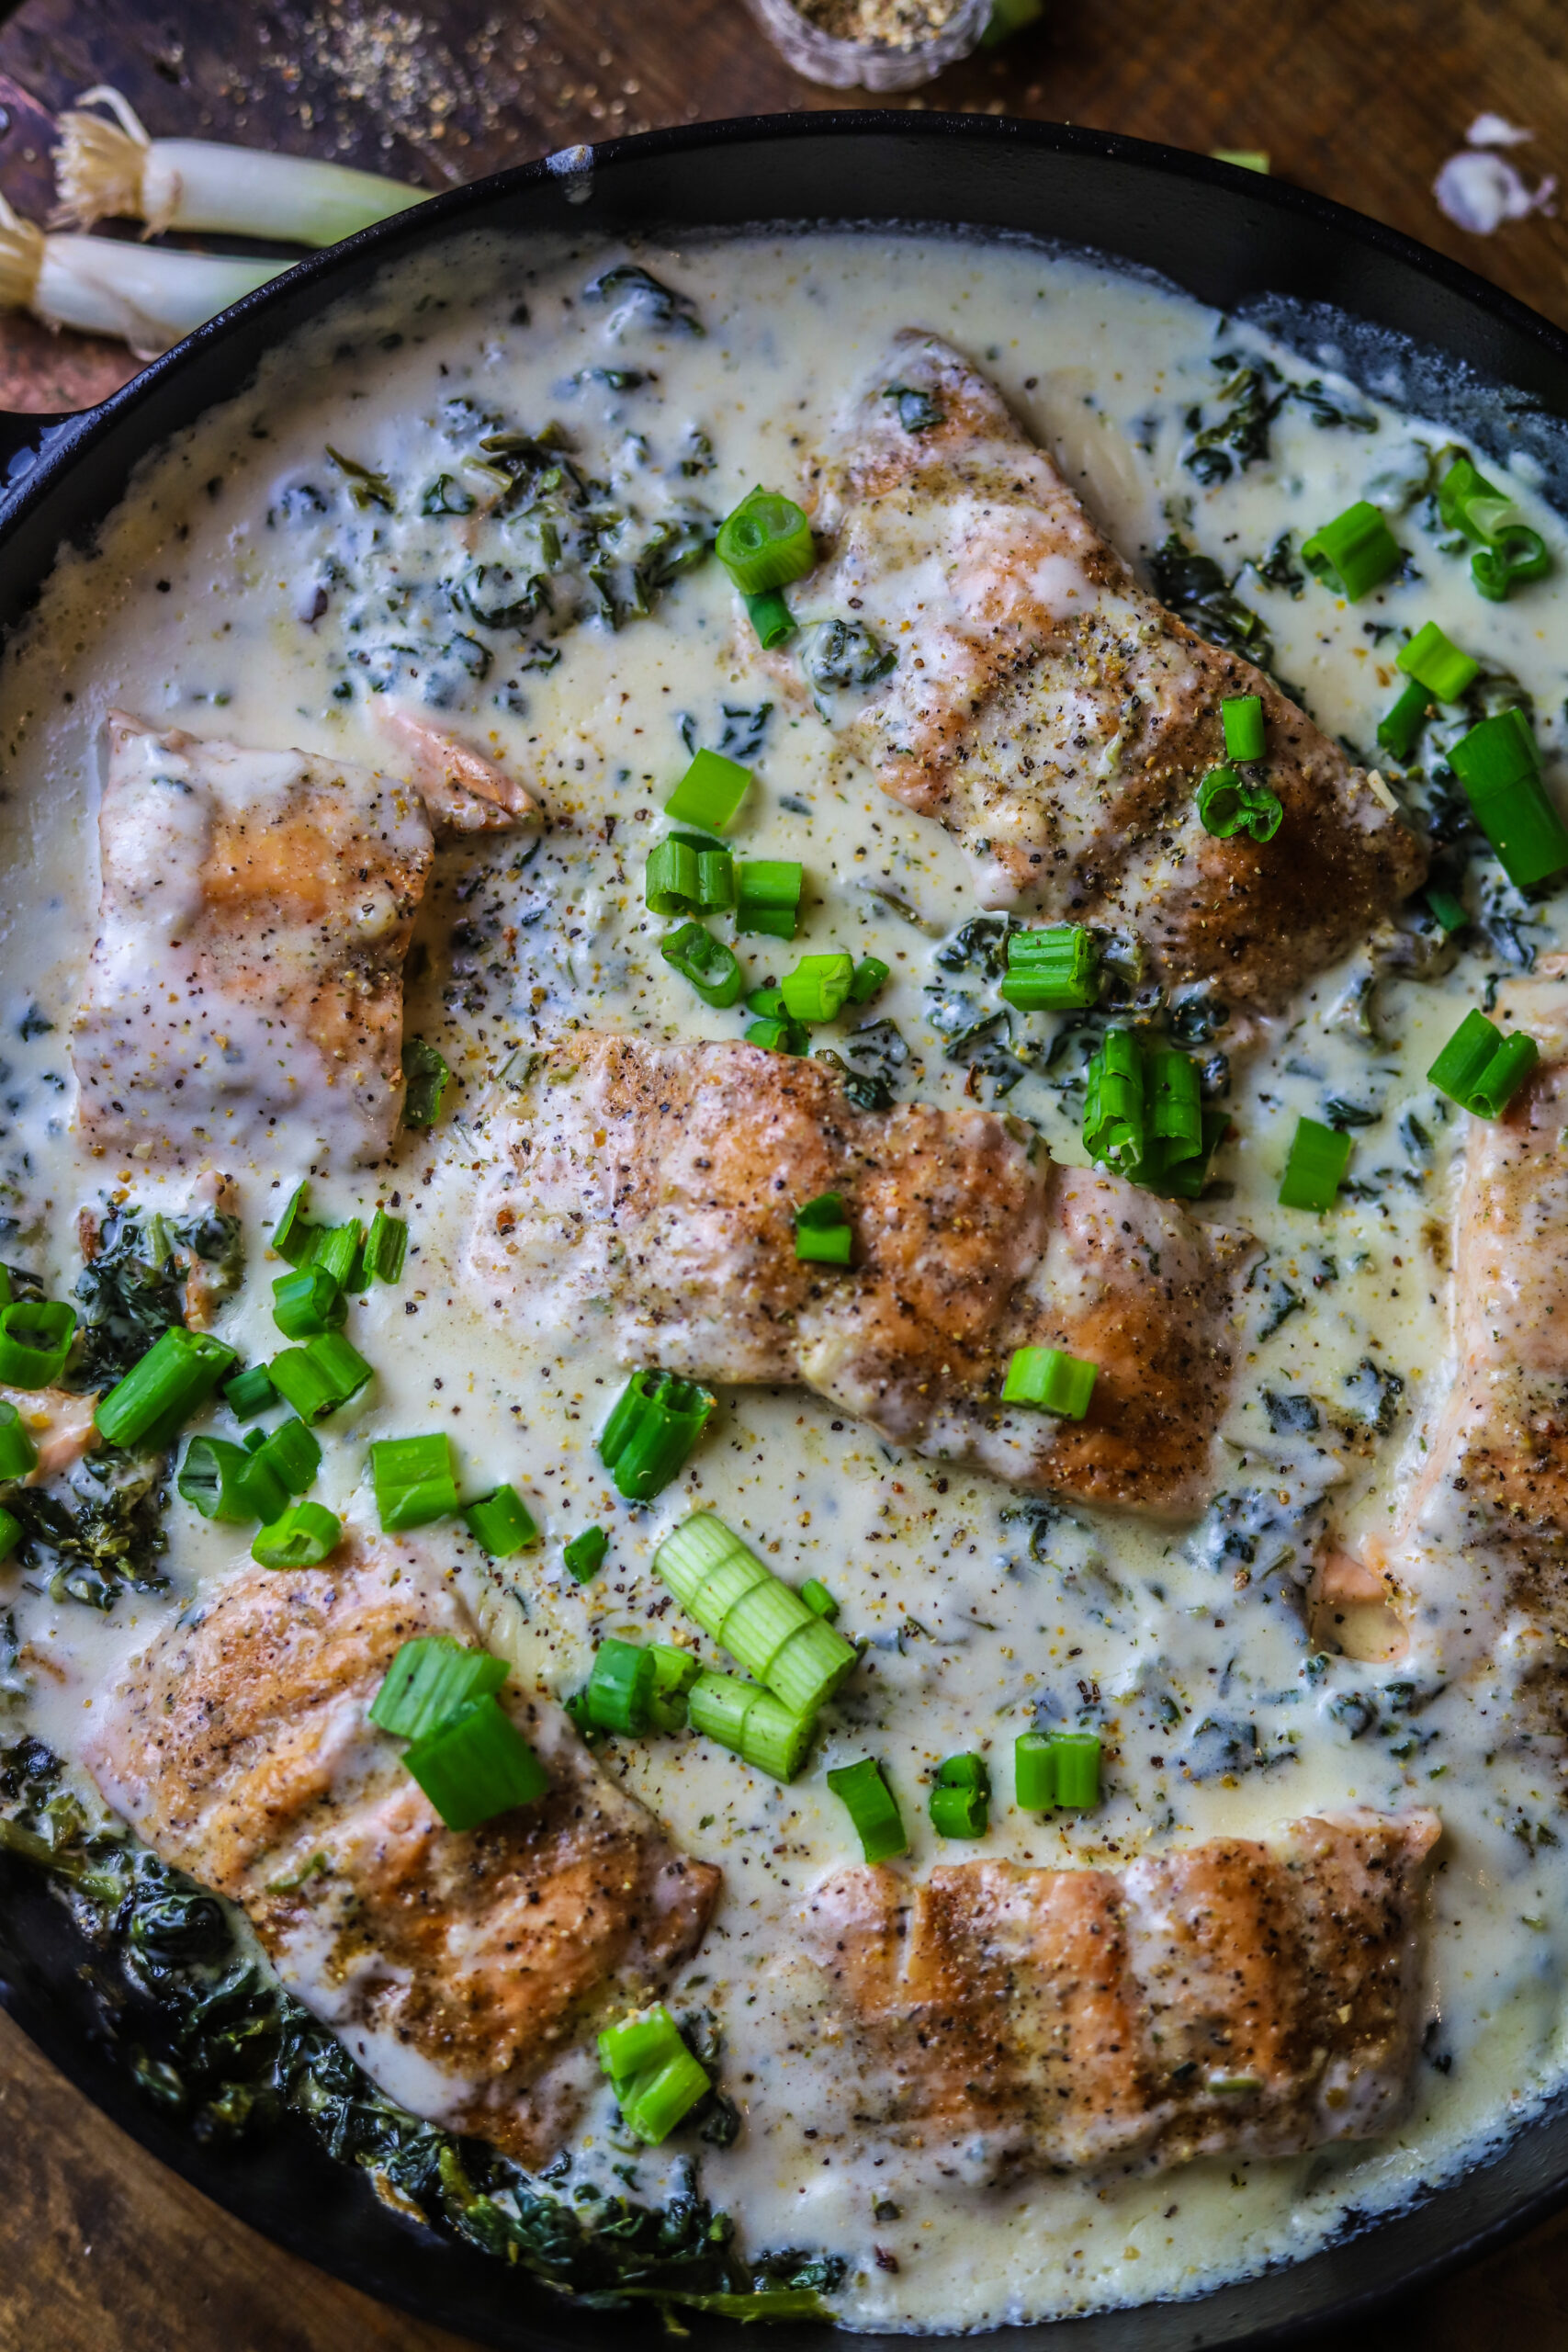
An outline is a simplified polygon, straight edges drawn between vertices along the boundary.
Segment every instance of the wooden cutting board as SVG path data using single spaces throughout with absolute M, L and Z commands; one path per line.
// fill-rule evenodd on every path
M 48 214 L 52 114 L 93 82 L 122 88 L 154 133 L 219 137 L 344 160 L 436 189 L 574 142 L 705 118 L 845 103 L 795 78 L 737 0 L 25 0 L 0 29 L 0 191 L 31 219 Z M 1511 153 L 1531 185 L 1568 164 L 1568 10 L 1557 0 L 1222 0 L 1179 9 L 1168 0 L 1048 0 L 1045 20 L 1002 49 L 957 67 L 929 91 L 887 101 L 1072 120 L 1192 148 L 1266 148 L 1278 175 L 1345 201 L 1465 262 L 1568 326 L 1568 218 L 1537 213 L 1486 240 L 1458 232 L 1438 211 L 1430 184 L 1478 111 L 1488 108 L 1537 134 Z M 166 2173 L 72 2090 L 0 2016 L 0 2352 L 456 2352 L 455 2338 L 401 2319 L 276 2250 Z M 1562 2352 L 1568 2342 L 1568 2218 L 1466 2275 L 1334 2340 L 1337 2352 L 1462 2352 L 1506 2337 L 1511 2352 Z M 0 406 L 65 409 L 100 397 L 131 371 L 121 348 L 0 318 Z

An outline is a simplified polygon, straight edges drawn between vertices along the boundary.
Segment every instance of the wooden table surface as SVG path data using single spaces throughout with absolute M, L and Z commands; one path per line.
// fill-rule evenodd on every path
M 845 103 L 792 75 L 734 0 L 25 0 L 0 29 L 0 191 L 33 219 L 49 210 L 51 114 L 96 81 L 122 88 L 155 133 L 219 136 L 330 156 L 438 188 L 576 141 L 709 117 Z M 1560 0 L 1048 0 L 1044 22 L 920 93 L 883 102 L 1068 119 L 1195 148 L 1267 148 L 1276 174 L 1349 203 L 1462 260 L 1568 326 L 1568 215 L 1534 214 L 1485 239 L 1451 227 L 1432 200 L 1431 181 L 1478 111 L 1491 109 L 1536 135 L 1511 153 L 1531 185 L 1568 164 L 1568 11 Z M 456 2338 L 390 2313 L 270 2246 L 167 2174 L 79 2098 L 0 2016 L 0 2352 L 454 2352 Z M 1512 2352 L 1560 2352 L 1568 2342 L 1568 2217 L 1363 2329 L 1337 2332 L 1337 2352 L 1420 2343 L 1424 2352 L 1464 2352 L 1506 2332 Z M 0 320 L 0 407 L 69 408 L 100 396 L 131 370 L 120 348 Z

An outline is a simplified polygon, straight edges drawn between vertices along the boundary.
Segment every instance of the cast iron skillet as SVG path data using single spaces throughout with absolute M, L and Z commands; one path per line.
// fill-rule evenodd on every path
M 1386 391 L 1397 368 L 1397 395 L 1497 458 L 1528 447 L 1561 498 L 1568 492 L 1568 339 L 1504 293 L 1393 232 L 1319 198 L 1202 158 L 1097 131 L 981 118 L 869 112 L 801 115 L 712 124 L 612 142 L 459 188 L 305 263 L 197 334 L 96 409 L 71 420 L 0 419 L 0 461 L 11 460 L 0 507 L 0 629 L 28 609 L 63 540 L 86 537 L 117 501 L 137 459 L 246 383 L 265 351 L 339 295 L 363 287 L 380 265 L 459 231 L 653 232 L 791 220 L 999 230 L 1082 247 L 1161 275 L 1209 304 L 1258 315 L 1302 350 Z M 0 1854 L 0 1999 L 56 2065 L 161 2159 L 266 2233 L 365 2290 L 492 2346 L 608 2352 L 657 2322 L 579 2309 L 497 2262 L 405 2222 L 377 2201 L 365 2177 L 329 2159 L 301 2126 L 254 2145 L 205 2149 L 140 2098 L 114 2048 L 83 1944 L 39 1879 Z M 1101 2314 L 1059 2325 L 1050 2352 L 1176 2352 L 1179 2346 L 1282 2344 L 1435 2276 L 1541 2217 L 1568 2196 L 1568 2098 L 1456 2182 L 1302 2262 L 1187 2302 Z M 822 2343 L 821 2330 L 796 2327 L 746 2338 L 748 2352 Z M 996 2352 L 1044 2352 L 1042 2326 L 991 2338 Z M 727 2323 L 694 2322 L 715 2346 L 740 2334 Z M 870 2352 L 903 2352 L 908 2338 L 859 2338 Z

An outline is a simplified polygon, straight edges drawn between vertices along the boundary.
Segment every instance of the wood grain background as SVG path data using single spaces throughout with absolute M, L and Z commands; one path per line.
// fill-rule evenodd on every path
M 52 113 L 95 81 L 123 88 L 153 132 L 224 137 L 345 160 L 437 189 L 575 141 L 716 116 L 844 103 L 797 80 L 769 48 L 739 0 L 319 0 L 272 6 L 229 0 L 27 0 L 0 28 L 0 191 L 31 218 L 48 213 Z M 1358 207 L 1478 269 L 1568 326 L 1568 215 L 1536 214 L 1483 241 L 1445 222 L 1431 196 L 1431 181 L 1477 111 L 1492 109 L 1537 134 L 1513 155 L 1532 183 L 1568 165 L 1568 7 L 1560 0 L 1048 0 L 1045 20 L 1000 51 L 960 65 L 927 92 L 882 103 L 990 110 L 1114 129 L 1191 149 L 1268 148 L 1276 174 Z M 457 2338 L 393 2315 L 270 2246 L 166 2173 L 79 2098 L 0 2016 L 0 2352 L 456 2352 Z M 1336 2333 L 1336 2352 L 1464 2352 L 1506 2336 L 1511 2352 L 1562 2352 L 1568 2344 L 1568 2219 L 1362 2328 Z M 99 397 L 131 371 L 121 348 L 0 319 L 0 406 L 65 409 Z

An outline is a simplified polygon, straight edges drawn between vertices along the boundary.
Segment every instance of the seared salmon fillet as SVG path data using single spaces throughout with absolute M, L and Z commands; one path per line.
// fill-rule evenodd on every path
M 1161 2166 L 1220 2150 L 1274 2155 L 1383 2132 L 1399 2113 L 1415 2056 L 1421 2003 L 1420 1917 L 1423 1867 L 1441 1826 L 1427 1810 L 1394 1817 L 1358 1811 L 1291 1823 L 1269 1842 L 1225 1838 L 1137 1860 L 1121 1871 L 1042 1869 L 981 1860 L 938 1869 L 917 1885 L 887 1868 L 848 1868 L 818 1883 L 804 1911 L 804 1948 L 817 1973 L 812 2024 L 845 2087 L 841 2135 L 980 2151 L 987 2170 L 1089 2167 L 1139 2155 Z
M 987 380 L 957 352 L 932 335 L 910 329 L 894 341 L 807 491 L 826 560 L 792 595 L 797 616 L 854 616 L 897 661 L 871 692 L 833 695 L 832 723 L 892 797 L 952 831 L 969 856 L 985 905 L 1027 904 L 1051 918 L 1137 932 L 1156 978 L 1173 990 L 1201 982 L 1239 1009 L 1276 1009 L 1313 973 L 1338 957 L 1421 881 L 1426 853 L 1398 819 L 1393 799 L 1250 663 L 1203 640 L 1146 592 Z M 1260 695 L 1267 727 L 1267 782 L 1283 802 L 1283 820 L 1271 842 L 1213 838 L 1201 829 L 1193 797 L 1207 769 L 1224 761 L 1223 698 Z M 799 692 L 800 656 L 794 647 L 771 666 Z
M 310 1572 L 244 1571 L 159 1636 L 127 1670 L 96 1724 L 87 1760 L 104 1794 L 162 1857 L 243 1906 L 285 1982 L 333 2030 L 381 2086 L 413 2112 L 487 2139 L 528 2165 L 544 2161 L 571 2128 L 595 2069 L 581 2044 L 608 2007 L 637 2004 L 700 1942 L 719 1890 L 718 1871 L 678 1855 L 651 1817 L 601 1773 L 558 1708 L 508 1691 L 502 1697 L 551 1772 L 548 1794 L 467 1835 L 447 1831 L 401 1762 L 402 1747 L 370 1725 L 367 1711 L 401 1643 L 420 1634 L 478 1637 L 449 1581 L 413 1547 L 386 1542 Z
M 401 1109 L 402 967 L 433 854 L 430 823 L 418 791 L 388 775 L 295 752 L 264 752 L 152 727 L 113 714 L 99 826 L 103 874 L 99 925 L 73 1042 L 83 1133 L 94 1150 L 143 1161 L 179 1163 L 263 1149 L 279 1123 L 310 1132 L 352 1162 L 373 1161 L 388 1151 Z
M 620 1360 L 710 1381 L 805 1384 L 897 1442 L 940 1460 L 972 1461 L 1013 1485 L 1169 1516 L 1195 1510 L 1208 1491 L 1210 1445 L 1228 1396 L 1234 1285 L 1247 1248 L 1175 1205 L 1101 1172 L 1055 1166 L 1024 1129 L 986 1110 L 913 1104 L 862 1113 L 823 1065 L 739 1044 L 675 1045 L 581 1032 L 544 1053 L 502 1127 L 496 1169 L 479 1196 L 468 1255 L 476 1296 L 535 1340 L 546 1332 L 576 1344 L 604 1334 Z M 1021 1345 L 1060 1347 L 1100 1368 L 1089 1417 L 1080 1424 L 999 1404 L 1010 1351 Z M 852 1270 L 796 1262 L 793 1211 L 828 1191 L 842 1193 L 856 1241 Z

